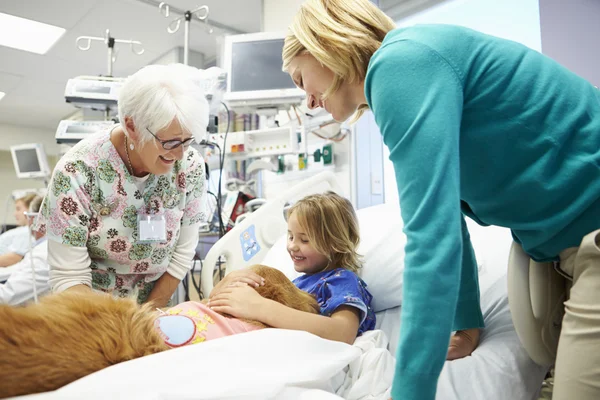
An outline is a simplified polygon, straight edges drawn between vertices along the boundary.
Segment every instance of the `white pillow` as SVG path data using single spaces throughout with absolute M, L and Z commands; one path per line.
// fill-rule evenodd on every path
M 406 237 L 402 230 L 403 225 L 398 205 L 388 205 L 384 204 L 363 209 L 357 211 L 361 237 L 359 252 L 363 257 L 363 266 L 359 273 L 373 296 L 372 306 L 375 312 L 380 311 L 401 305 Z M 506 271 L 509 250 L 512 238 L 508 229 L 496 227 L 481 227 L 467 217 L 467 224 L 478 263 L 480 274 L 480 286 L 482 292 Z M 286 249 L 287 235 L 283 235 L 269 251 L 261 263 L 279 269 L 292 279 L 299 275 L 294 269 L 291 259 Z

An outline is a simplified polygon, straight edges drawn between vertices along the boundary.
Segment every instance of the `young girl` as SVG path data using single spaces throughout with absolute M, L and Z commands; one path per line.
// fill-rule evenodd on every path
M 293 281 L 297 287 L 315 296 L 320 306 L 320 315 L 311 314 L 293 309 L 262 297 L 251 287 L 263 284 L 262 279 L 246 271 L 237 271 L 230 274 L 214 289 L 210 296 L 209 305 L 213 310 L 229 314 L 236 317 L 257 320 L 276 328 L 304 330 L 324 338 L 352 344 L 358 335 L 375 327 L 375 315 L 370 305 L 372 297 L 363 281 L 356 273 L 360 267 L 360 260 L 356 250 L 359 243 L 359 230 L 355 212 L 348 200 L 332 192 L 308 196 L 297 202 L 288 212 L 288 251 L 294 263 L 295 270 L 304 274 Z

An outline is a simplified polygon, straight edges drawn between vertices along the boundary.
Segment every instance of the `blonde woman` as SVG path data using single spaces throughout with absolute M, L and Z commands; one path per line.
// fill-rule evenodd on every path
M 5 267 L 13 265 L 22 260 L 25 254 L 29 249 L 29 228 L 27 225 L 27 220 L 25 213 L 29 208 L 32 202 L 36 198 L 36 194 L 28 194 L 15 200 L 15 211 L 14 216 L 16 221 L 19 226 L 0 235 L 0 267 Z
M 296 286 L 314 296 L 320 306 L 320 315 L 296 310 L 260 296 L 245 280 L 254 274 L 250 270 L 242 271 L 216 286 L 210 296 L 209 305 L 213 310 L 240 318 L 253 319 L 276 328 L 304 330 L 324 338 L 352 344 L 358 335 L 375 327 L 375 315 L 370 305 L 372 298 L 363 280 L 356 274 L 361 264 L 356 251 L 359 243 L 358 223 L 351 202 L 333 192 L 308 196 L 300 200 L 288 210 L 288 240 L 287 249 L 293 261 L 295 270 L 303 274 L 293 281 Z
M 464 216 L 468 216 L 483 225 L 491 224 L 511 228 L 514 238 L 534 260 L 557 261 L 574 283 L 564 317 L 556 364 L 554 399 L 600 399 L 600 352 L 594 351 L 600 344 L 600 150 L 600 90 L 543 55 L 517 43 L 451 25 L 429 25 L 395 29 L 394 23 L 368 0 L 306 0 L 294 18 L 283 48 L 283 67 L 306 93 L 309 108 L 324 107 L 338 121 L 360 116 L 367 108 L 373 112 L 394 166 L 407 239 L 405 263 L 402 326 L 393 391 L 394 400 L 434 400 L 436 391 L 436 382 L 447 355 L 450 331 L 482 327 L 476 264 Z M 472 339 L 474 348 L 478 330 L 470 329 L 464 339 Z

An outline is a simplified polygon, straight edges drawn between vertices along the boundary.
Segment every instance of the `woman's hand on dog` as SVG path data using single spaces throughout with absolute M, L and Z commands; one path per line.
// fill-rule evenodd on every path
M 265 284 L 264 279 L 259 275 L 251 270 L 247 269 L 244 269 L 231 272 L 226 276 L 214 287 L 209 296 L 211 300 L 225 288 L 233 284 L 238 283 L 244 283 L 253 287 L 258 287 Z
M 215 295 L 209 300 L 207 305 L 216 312 L 225 313 L 237 318 L 242 318 L 260 321 L 260 312 L 262 304 L 265 300 L 257 291 L 247 284 L 242 282 L 236 282 L 222 289 L 219 293 Z

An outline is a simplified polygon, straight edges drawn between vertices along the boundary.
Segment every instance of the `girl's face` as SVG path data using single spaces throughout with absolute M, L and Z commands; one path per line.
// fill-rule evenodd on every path
M 288 238 L 287 249 L 293 261 L 295 270 L 298 272 L 310 274 L 322 271 L 327 267 L 329 261 L 325 255 L 319 253 L 311 244 L 305 231 L 300 225 L 294 212 L 288 217 Z
M 363 90 L 362 85 L 352 86 L 346 82 L 342 83 L 338 90 L 325 100 L 321 99 L 323 95 L 331 85 L 333 81 L 334 75 L 332 71 L 318 62 L 311 54 L 302 54 L 297 56 L 291 61 L 288 72 L 295 83 L 298 87 L 306 92 L 307 96 L 307 105 L 311 110 L 319 107 L 323 108 L 332 115 L 337 122 L 343 122 L 350 118 L 355 112 L 360 104 L 357 94 Z
M 23 201 L 17 201 L 15 207 L 15 212 L 14 216 L 16 220 L 18 225 L 23 226 L 27 225 L 27 218 L 24 214 L 28 209 Z

